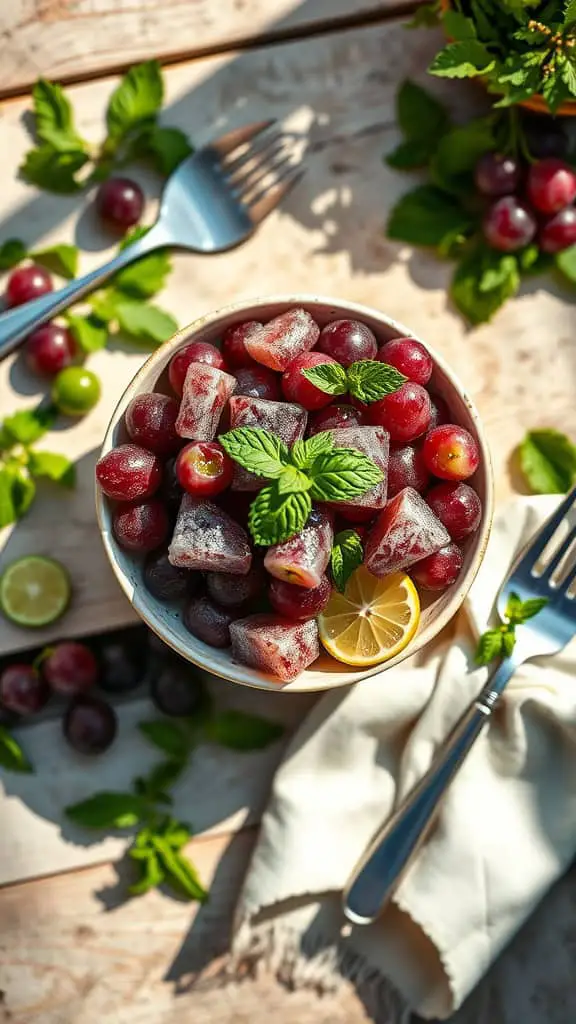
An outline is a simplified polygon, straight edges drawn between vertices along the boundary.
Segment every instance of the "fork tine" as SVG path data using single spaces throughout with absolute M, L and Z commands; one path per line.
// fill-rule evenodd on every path
M 541 556 L 556 531 L 572 507 L 576 498 L 576 485 L 572 489 L 556 511 L 548 520 L 526 552 L 519 564 L 529 572 Z
M 279 152 L 285 145 L 285 137 L 279 134 L 266 138 L 264 145 L 250 148 L 231 164 L 224 164 L 222 169 L 230 184 L 237 187 L 241 182 L 249 177 L 256 171 L 260 170 L 262 166 Z
M 262 154 L 271 146 L 275 146 L 278 141 L 283 140 L 284 137 L 280 131 L 275 131 L 271 134 L 267 129 L 263 129 L 262 131 L 252 144 L 238 155 L 222 162 L 222 171 L 228 176 L 232 175 Z
M 224 157 L 232 152 L 240 146 L 247 143 L 275 123 L 275 119 L 268 119 L 270 120 L 255 122 L 232 130 L 210 143 L 210 148 L 215 151 L 222 157 Z
M 285 176 L 285 172 L 296 169 L 291 154 L 285 151 L 280 151 L 275 154 L 275 159 L 261 166 L 256 167 L 246 178 L 236 184 L 240 199 L 249 206 L 252 201 L 264 188 L 264 182 L 269 178 L 268 187 L 272 187 Z
M 574 543 L 576 536 L 576 526 L 568 534 L 548 564 L 539 578 L 544 583 L 551 585 L 551 577 L 558 568 Z
M 285 197 L 298 183 L 305 174 L 305 169 L 298 169 L 291 174 L 287 174 L 284 179 L 279 179 L 278 182 L 269 189 L 264 189 L 254 197 L 248 209 L 248 215 L 254 224 L 260 223 L 272 210 L 276 208 Z

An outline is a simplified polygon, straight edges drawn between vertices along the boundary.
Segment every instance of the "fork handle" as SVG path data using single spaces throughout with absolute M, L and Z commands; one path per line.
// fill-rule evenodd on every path
M 494 706 L 515 668 L 514 660 L 506 659 L 499 666 L 479 696 L 459 720 L 427 772 L 376 836 L 354 869 L 344 891 L 343 900 L 344 914 L 355 924 L 370 924 L 379 916 L 427 837 L 435 821 L 447 789 L 477 738 L 489 720 Z
M 164 236 L 162 228 L 157 224 L 143 236 L 124 248 L 116 256 L 100 267 L 71 282 L 59 290 L 40 297 L 0 315 L 0 361 L 11 352 L 38 326 L 64 310 L 78 300 L 107 281 L 116 272 L 139 257 L 166 244 L 167 240 Z

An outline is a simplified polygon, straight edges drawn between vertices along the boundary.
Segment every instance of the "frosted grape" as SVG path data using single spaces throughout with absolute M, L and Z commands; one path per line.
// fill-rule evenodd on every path
M 224 371 L 203 363 L 193 363 L 188 368 L 184 382 L 182 399 L 176 425 L 176 431 L 179 436 L 195 440 L 211 441 L 216 434 L 222 412 L 236 385 L 236 379 Z
M 274 370 L 284 371 L 297 356 L 310 350 L 316 343 L 320 334 L 319 328 L 309 313 L 301 308 L 294 308 L 280 315 L 244 338 L 245 347 L 250 356 L 258 362 Z
M 332 519 L 329 512 L 314 507 L 303 530 L 286 541 L 269 547 L 264 560 L 264 568 L 276 578 L 301 587 L 311 589 L 319 586 L 328 564 L 333 541 L 333 530 Z
M 247 535 L 244 529 L 221 508 L 209 501 L 194 499 L 190 494 L 185 494 L 181 503 L 168 553 L 171 564 L 183 568 L 217 572 L 225 572 L 241 575 L 248 573 L 252 557 Z
M 293 622 L 276 615 L 268 614 L 256 614 L 233 622 L 230 626 L 233 660 L 272 675 L 277 680 L 288 682 L 297 676 L 318 658 L 320 651 L 317 625 L 314 619 L 303 622 Z
M 388 503 L 378 517 L 367 538 L 365 548 L 365 566 L 375 575 L 381 577 L 407 568 L 450 543 L 450 538 L 448 532 L 423 499 L 413 488 L 407 487 Z

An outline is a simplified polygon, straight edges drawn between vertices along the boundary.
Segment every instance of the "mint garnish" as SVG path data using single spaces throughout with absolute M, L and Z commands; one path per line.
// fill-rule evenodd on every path
M 333 543 L 330 560 L 332 578 L 335 586 L 340 592 L 344 592 L 348 580 L 354 571 L 362 564 L 364 555 L 362 542 L 358 533 L 353 530 L 345 530 L 337 534 Z
M 511 657 L 516 641 L 516 626 L 524 623 L 538 614 L 548 603 L 547 599 L 534 598 L 522 601 L 516 593 L 510 592 L 504 615 L 504 622 L 501 626 L 485 631 L 479 639 L 475 657 L 476 663 L 480 665 L 485 665 L 498 657 Z
M 249 528 L 256 544 L 266 546 L 283 542 L 303 530 L 312 508 L 312 504 L 309 492 L 281 493 L 277 484 L 273 483 L 261 490 L 251 506 L 249 516 Z
M 220 442 L 229 456 L 245 469 L 258 475 L 271 479 L 277 479 L 289 464 L 289 452 L 285 444 L 276 436 L 267 430 L 260 428 L 239 427 L 228 432 L 220 437 Z
M 348 393 L 362 402 L 369 403 L 376 401 L 389 394 L 396 392 L 408 379 L 392 366 L 375 360 L 359 360 L 346 369 L 338 364 L 322 364 L 302 370 L 302 374 L 317 388 L 327 394 L 338 395 Z

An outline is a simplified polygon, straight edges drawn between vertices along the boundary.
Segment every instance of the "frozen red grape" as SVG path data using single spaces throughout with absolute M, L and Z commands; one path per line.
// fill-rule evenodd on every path
M 572 167 L 564 161 L 553 157 L 549 157 L 531 164 L 528 173 L 526 188 L 528 200 L 535 209 L 544 214 L 553 214 L 571 205 L 576 197 L 576 174 Z
M 96 201 L 98 212 L 102 219 L 118 230 L 124 231 L 138 223 L 142 215 L 144 207 L 144 193 L 137 183 L 127 177 L 111 177 L 102 183 L 98 190 Z
M 213 344 L 196 341 L 188 344 L 179 349 L 173 357 L 169 364 L 168 373 L 170 384 L 175 393 L 180 397 L 182 396 L 185 377 L 189 366 L 193 363 L 202 363 L 223 370 L 228 369 L 222 354 Z
M 254 365 L 254 360 L 247 350 L 245 344 L 246 339 L 253 335 L 264 325 L 257 321 L 246 321 L 239 324 L 232 326 L 225 331 L 222 341 L 222 349 L 228 365 L 232 368 L 242 368 Z
M 514 193 L 519 185 L 521 176 L 521 168 L 519 162 L 513 157 L 509 155 L 495 152 L 487 152 L 481 156 L 476 164 L 474 175 L 476 187 L 482 194 L 492 197 L 500 197 Z
M 268 594 L 271 606 L 276 612 L 290 620 L 303 621 L 314 618 L 322 612 L 328 604 L 332 590 L 331 584 L 327 577 L 323 576 L 317 586 L 311 589 L 306 589 L 279 579 L 273 579 L 270 584 Z
M 216 434 L 222 413 L 236 386 L 235 378 L 224 371 L 207 364 L 191 363 L 187 370 L 183 388 L 182 399 L 176 423 L 176 432 L 182 437 L 192 440 L 211 441 Z
M 441 591 L 455 583 L 460 573 L 463 563 L 463 556 L 459 547 L 454 543 L 450 543 L 411 567 L 410 574 L 417 585 L 424 590 Z
M 178 402 L 174 398 L 158 393 L 149 393 L 136 396 L 127 407 L 125 414 L 125 426 L 131 440 L 160 456 L 167 456 L 176 453 L 182 445 L 182 441 L 176 432 L 175 426 L 179 410 Z
M 231 623 L 230 632 L 232 643 L 232 656 L 235 661 L 249 666 L 269 674 L 284 683 L 293 679 L 317 659 L 320 653 L 318 630 L 315 620 L 311 619 L 304 622 L 294 622 L 281 616 L 262 613 L 249 616 Z
M 126 550 L 144 553 L 152 550 L 163 544 L 167 537 L 170 525 L 168 515 L 163 504 L 157 498 L 145 502 L 129 504 L 120 504 L 114 511 L 112 522 L 113 533 L 119 545 Z
M 8 279 L 6 290 L 6 305 L 10 308 L 18 306 L 53 291 L 53 283 L 50 275 L 42 266 L 32 264 L 15 269 Z
M 430 474 L 425 464 L 421 448 L 413 445 L 393 447 L 390 452 L 388 467 L 388 499 L 393 497 L 406 487 L 411 487 L 420 493 L 424 491 L 430 480 Z
M 440 425 L 450 422 L 451 416 L 450 411 L 446 402 L 440 395 L 432 393 L 430 395 L 431 410 L 430 423 L 428 429 L 429 431 Z
M 42 673 L 51 689 L 59 694 L 67 696 L 75 696 L 84 693 L 97 683 L 98 675 L 98 665 L 95 655 L 87 645 L 77 642 L 67 641 L 56 644 L 41 664 Z
M 23 716 L 33 714 L 40 710 L 47 702 L 50 696 L 50 690 L 46 682 L 39 673 L 32 665 L 21 663 L 16 663 L 5 667 L 0 676 L 0 704 L 3 708 Z
M 220 571 L 240 575 L 247 574 L 251 566 L 252 556 L 247 534 L 245 530 L 219 506 L 209 501 L 196 499 L 185 492 L 182 500 L 169 549 L 169 557 L 172 564 L 184 568 L 205 571 Z
M 537 222 L 530 209 L 515 196 L 505 196 L 494 203 L 487 212 L 483 221 L 483 230 L 485 238 L 494 249 L 505 252 L 512 252 L 522 248 L 529 244 L 535 236 L 537 228 Z
M 426 432 L 430 424 L 431 406 L 429 394 L 421 385 L 408 381 L 396 391 L 371 404 L 362 406 L 364 418 L 371 424 L 383 427 L 389 432 L 391 441 L 409 443 Z
M 158 673 L 153 676 L 151 684 L 151 697 L 154 704 L 162 713 L 172 717 L 187 717 L 192 715 L 200 709 L 204 702 L 204 692 L 200 679 L 189 664 L 178 659 L 171 659 L 169 663 Z
M 473 475 L 478 467 L 480 459 L 478 446 L 472 435 L 464 428 L 455 424 L 444 424 L 429 432 L 424 441 L 423 448 L 424 460 L 430 472 L 441 479 L 453 481 L 464 480 Z
M 71 364 L 75 357 L 77 351 L 75 342 L 70 331 L 64 326 L 53 323 L 48 323 L 40 326 L 27 338 L 24 349 L 25 358 L 28 366 L 33 372 L 45 376 L 53 376 Z
M 264 592 L 265 586 L 264 573 L 260 564 L 253 564 L 249 572 L 243 576 L 215 572 L 206 574 L 206 585 L 209 597 L 218 605 L 227 609 L 236 609 L 244 606 L 258 597 Z
M 147 557 L 144 565 L 143 579 L 146 589 L 157 599 L 163 601 L 177 601 L 192 595 L 199 585 L 200 576 L 189 570 L 172 565 L 168 557 L 168 553 L 166 549 L 159 551 L 153 551 Z
M 317 342 L 320 332 L 318 327 L 310 314 L 302 308 L 293 308 L 281 314 L 244 339 L 248 354 L 258 362 L 274 370 L 284 371 L 298 355 L 311 349 Z
M 370 572 L 379 577 L 408 568 L 417 562 L 438 550 L 450 542 L 449 534 L 422 497 L 413 489 L 408 487 L 392 498 L 378 516 L 366 539 L 365 550 L 365 564 Z
M 562 210 L 545 222 L 540 231 L 538 240 L 540 249 L 547 254 L 554 254 L 576 244 L 576 208 L 569 207 Z
M 480 525 L 482 510 L 480 498 L 474 489 L 465 483 L 461 482 L 452 483 L 447 482 L 434 485 L 426 495 L 426 500 L 436 515 L 448 531 L 453 541 L 461 541 L 476 531 Z
M 234 395 L 265 399 L 271 401 L 281 400 L 280 378 L 278 374 L 253 362 L 252 365 L 237 369 L 234 373 L 237 382 Z
M 63 733 L 70 746 L 77 751 L 85 755 L 96 755 L 102 753 L 109 748 L 116 736 L 118 725 L 116 714 L 112 707 L 102 699 L 91 696 L 76 697 L 70 704 L 63 720 Z
M 317 351 L 303 353 L 294 359 L 282 376 L 282 390 L 287 401 L 297 403 L 309 411 L 321 409 L 331 403 L 334 396 L 323 391 L 306 378 L 302 371 L 323 365 L 338 365 L 336 359 Z
M 376 359 L 394 367 L 409 380 L 424 386 L 428 383 L 432 374 L 433 366 L 432 358 L 422 344 L 413 338 L 400 338 L 391 340 L 382 346 L 377 354 Z
M 152 496 L 159 488 L 162 478 L 162 464 L 157 456 L 140 446 L 133 444 L 124 444 L 113 449 L 100 458 L 96 465 L 96 478 L 105 495 L 115 500 L 131 501 Z
M 234 470 L 234 463 L 220 443 L 214 441 L 210 442 L 196 441 L 185 446 L 180 452 L 176 461 L 176 473 L 180 484 L 185 491 L 199 498 L 212 497 L 226 489 L 232 481 Z
M 312 589 L 319 585 L 329 562 L 333 539 L 333 524 L 331 514 L 324 509 L 314 507 L 303 529 L 286 540 L 269 547 L 265 555 L 264 566 L 268 573 L 277 578 L 303 588 Z
M 317 349 L 333 358 L 346 368 L 356 361 L 375 359 L 378 351 L 378 345 L 374 334 L 368 326 L 359 321 L 347 319 L 340 319 L 330 323 L 322 329 L 318 342 Z
M 215 604 L 208 597 L 202 596 L 193 599 L 186 605 L 183 615 L 183 623 L 187 630 L 193 635 L 211 647 L 222 648 L 230 646 L 230 625 L 234 618 L 234 613 Z
M 357 426 L 363 425 L 362 415 L 359 410 L 348 404 L 333 404 L 326 408 L 314 413 L 309 417 L 308 424 L 308 434 L 311 436 L 317 433 L 326 431 L 332 429 L 342 429 L 346 427 Z

